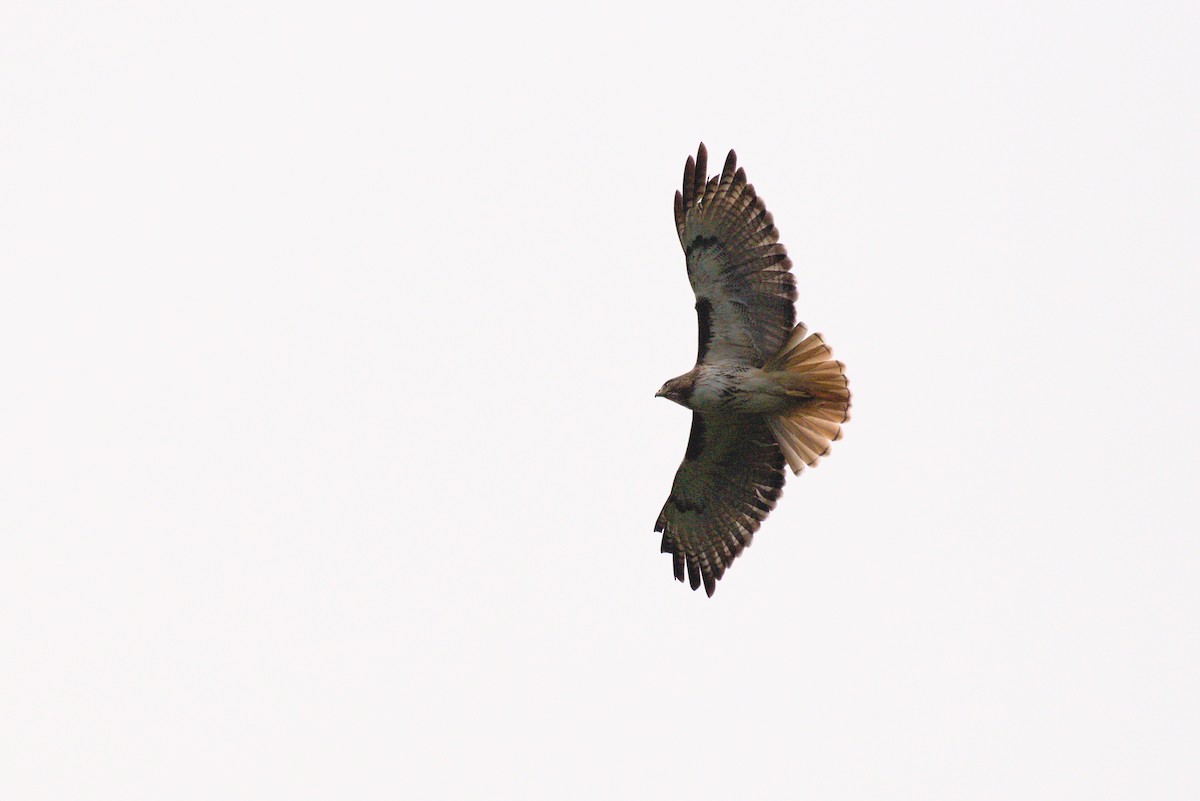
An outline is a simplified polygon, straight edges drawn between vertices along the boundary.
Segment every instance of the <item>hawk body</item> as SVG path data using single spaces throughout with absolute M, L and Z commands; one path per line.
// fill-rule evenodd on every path
M 835 360 L 819 335 L 808 335 L 804 325 L 795 325 L 796 288 L 789 259 L 769 213 L 730 151 L 720 175 L 706 178 L 706 149 L 701 143 L 696 158 L 686 160 L 682 190 L 675 195 L 675 220 L 696 302 L 699 353 L 693 370 L 667 382 L 657 393 L 694 411 L 688 447 L 654 530 L 663 534 L 662 551 L 672 555 L 675 578 L 713 595 L 716 582 L 751 539 L 782 493 L 786 465 L 796 473 L 829 451 L 829 443 L 841 437 L 841 424 L 848 419 L 850 396 L 843 365 Z
M 683 405 L 696 411 L 707 412 L 722 412 L 732 414 L 779 414 L 792 407 L 793 403 L 776 379 L 758 368 L 748 365 L 701 365 L 686 375 L 690 383 L 690 391 Z M 662 396 L 675 400 L 670 394 L 663 392 Z

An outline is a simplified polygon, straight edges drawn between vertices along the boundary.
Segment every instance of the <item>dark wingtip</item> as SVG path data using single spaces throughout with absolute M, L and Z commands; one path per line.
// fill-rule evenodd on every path
M 687 558 L 687 573 L 690 587 L 693 591 L 699 588 L 701 581 L 701 574 L 698 563 L 692 558 Z
M 736 167 L 736 155 L 735 151 L 731 149 L 728 154 L 722 171 L 722 180 L 731 180 L 734 174 Z
M 704 584 L 706 593 L 708 597 L 712 597 L 715 591 L 716 579 L 711 575 L 706 575 L 704 578 Z
M 694 178 L 696 163 L 693 157 L 689 156 L 686 161 L 683 175 L 681 196 L 682 206 L 685 211 L 691 208 L 694 203 Z
M 665 523 L 660 519 L 655 529 L 656 532 L 663 532 L 660 552 L 672 555 L 672 563 L 674 578 L 682 583 L 685 579 L 685 566 L 683 554 L 678 551 L 671 540 L 669 532 L 665 531 Z

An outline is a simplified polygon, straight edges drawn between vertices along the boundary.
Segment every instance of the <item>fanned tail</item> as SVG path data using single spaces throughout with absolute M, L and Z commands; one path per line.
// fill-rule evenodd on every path
M 831 351 L 819 334 L 807 335 L 807 328 L 802 324 L 795 327 L 787 343 L 764 365 L 763 370 L 772 374 L 788 395 L 796 399 L 795 406 L 785 414 L 766 418 L 768 424 L 794 473 L 799 473 L 805 465 L 815 466 L 820 457 L 829 454 L 831 442 L 842 438 L 841 425 L 848 420 L 851 396 L 843 364 L 833 359 Z

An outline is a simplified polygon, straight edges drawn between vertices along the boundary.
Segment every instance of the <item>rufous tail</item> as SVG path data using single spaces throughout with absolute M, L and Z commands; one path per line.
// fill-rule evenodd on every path
M 805 325 L 799 324 L 794 329 L 786 344 L 763 367 L 783 388 L 786 394 L 795 398 L 795 406 L 785 414 L 767 417 L 768 424 L 781 448 L 789 466 L 797 475 L 805 465 L 815 466 L 820 457 L 829 454 L 831 442 L 842 438 L 841 426 L 848 420 L 851 397 L 845 372 L 845 365 L 833 359 L 831 351 L 819 334 L 808 335 Z

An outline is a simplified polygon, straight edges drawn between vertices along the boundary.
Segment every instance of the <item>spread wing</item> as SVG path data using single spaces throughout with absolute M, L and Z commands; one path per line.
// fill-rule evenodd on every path
M 746 179 L 744 170 L 736 167 L 736 154 L 731 150 L 720 175 L 706 180 L 707 152 L 702 142 L 695 160 L 689 157 L 685 167 L 682 191 L 675 194 L 675 217 L 680 241 L 685 253 L 689 279 L 695 294 L 699 328 L 698 364 L 725 363 L 749 364 L 760 368 L 786 341 L 794 326 L 796 289 L 789 258 L 764 203 Z
M 671 493 L 658 518 L 655 531 L 663 533 L 661 552 L 672 554 L 675 579 L 684 581 L 685 569 L 693 591 L 703 583 L 709 597 L 714 593 L 716 582 L 745 547 L 778 500 L 785 482 L 784 456 L 763 417 L 756 415 L 720 415 L 695 413 L 686 454 L 675 477 Z

